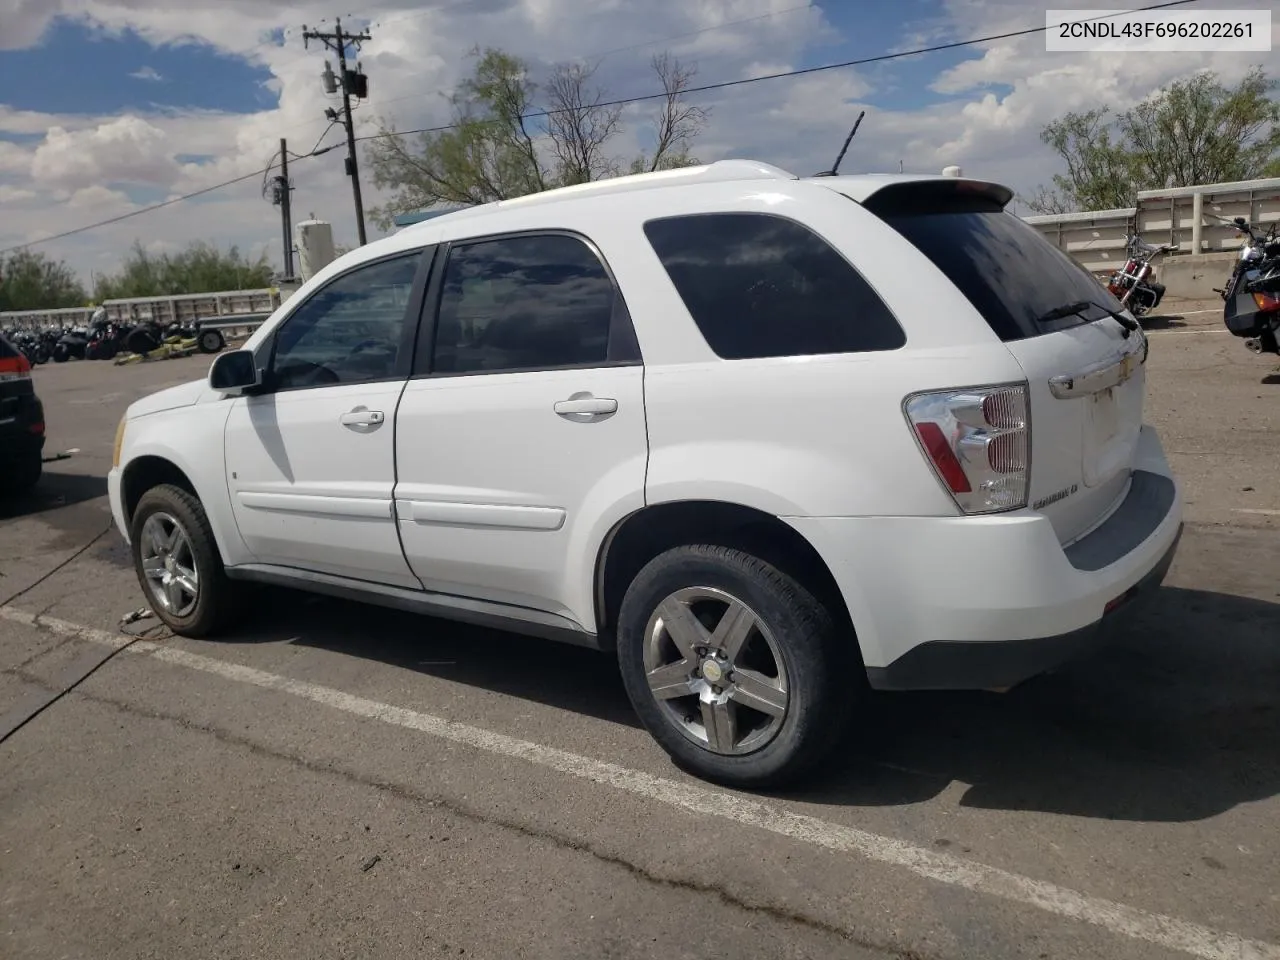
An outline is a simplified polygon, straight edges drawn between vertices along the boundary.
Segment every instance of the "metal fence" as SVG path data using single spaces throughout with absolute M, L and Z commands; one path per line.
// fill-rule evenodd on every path
M 1124 235 L 1137 231 L 1147 242 L 1178 245 L 1173 257 L 1234 251 L 1241 243 L 1231 219 L 1238 216 L 1262 226 L 1280 221 L 1280 178 L 1272 178 L 1139 192 L 1137 207 L 1024 218 L 1057 246 L 1095 273 L 1108 272 L 1124 260 Z
M 106 300 L 101 304 L 109 318 L 120 323 L 151 321 L 166 325 L 172 322 L 198 323 L 204 326 L 235 327 L 251 327 L 260 323 L 281 304 L 280 289 L 274 288 L 141 298 Z M 77 308 L 0 313 L 0 327 L 17 327 L 35 329 L 88 324 L 93 308 Z

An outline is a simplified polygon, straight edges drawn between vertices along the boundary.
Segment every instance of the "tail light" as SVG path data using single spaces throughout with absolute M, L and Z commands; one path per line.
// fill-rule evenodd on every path
M 911 395 L 904 403 L 905 414 L 925 455 L 939 479 L 964 513 L 978 515 L 1026 507 L 1029 483 L 1030 426 L 1026 383 L 950 390 Z
M 1254 292 L 1252 296 L 1260 312 L 1267 312 L 1276 310 L 1280 310 L 1280 299 L 1273 295 L 1260 292 Z
M 31 379 L 31 365 L 25 355 L 20 353 L 14 357 L 0 357 L 0 381 Z

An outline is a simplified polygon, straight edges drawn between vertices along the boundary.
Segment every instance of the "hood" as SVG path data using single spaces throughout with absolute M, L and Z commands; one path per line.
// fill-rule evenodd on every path
M 191 405 L 199 401 L 209 390 L 206 379 L 202 379 L 167 388 L 139 399 L 129 406 L 126 415 L 129 420 L 171 409 Z

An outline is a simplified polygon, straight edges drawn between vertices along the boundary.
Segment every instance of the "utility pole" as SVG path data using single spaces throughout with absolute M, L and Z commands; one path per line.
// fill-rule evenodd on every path
M 281 160 L 281 178 L 283 188 L 281 192 L 282 234 L 284 264 L 286 277 L 291 279 L 294 275 L 292 241 L 291 200 L 291 193 L 292 189 L 288 176 L 288 158 L 287 147 L 285 138 L 281 138 L 280 144 Z
M 356 34 L 342 31 L 340 19 L 335 19 L 335 29 L 331 32 L 313 31 L 303 27 L 304 46 L 313 38 L 323 42 L 326 48 L 334 51 L 339 59 L 340 71 L 336 77 L 327 61 L 322 78 L 326 93 L 336 93 L 341 88 L 343 103 L 341 118 L 331 109 L 326 111 L 326 116 L 333 122 L 342 122 L 346 132 L 348 151 L 346 162 L 346 174 L 351 178 L 359 244 L 367 243 L 352 116 L 351 97 L 366 99 L 368 94 L 368 80 L 357 62 L 357 70 L 348 69 L 346 55 L 347 44 L 354 44 L 358 50 L 362 42 L 373 39 L 366 31 Z
M 263 194 L 274 205 L 281 206 L 282 222 L 282 246 L 284 270 L 284 277 L 293 278 L 293 249 L 292 244 L 291 197 L 292 187 L 288 177 L 288 161 L 287 140 L 281 137 L 280 145 L 281 173 L 270 180 L 270 196 L 267 195 L 267 184 L 265 180 Z

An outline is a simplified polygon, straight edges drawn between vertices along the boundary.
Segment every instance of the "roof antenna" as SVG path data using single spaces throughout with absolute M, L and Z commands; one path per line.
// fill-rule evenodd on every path
M 865 110 L 861 110 L 854 124 L 839 153 L 831 170 L 818 173 L 814 175 L 819 177 L 828 176 L 834 176 L 838 175 L 838 169 L 846 154 L 850 144 L 860 125 L 865 114 Z

